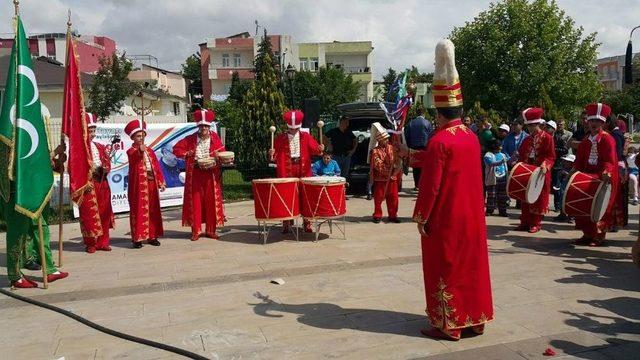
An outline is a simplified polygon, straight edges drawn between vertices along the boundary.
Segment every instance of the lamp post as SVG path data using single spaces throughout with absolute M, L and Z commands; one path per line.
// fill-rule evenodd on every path
M 626 84 L 633 84 L 633 66 L 632 62 L 633 62 L 632 39 L 633 34 L 635 30 L 640 28 L 640 26 L 636 26 L 636 27 L 632 29 L 630 33 L 629 40 L 626 51 L 625 62 L 625 68 L 624 79 Z
M 293 79 L 295 75 L 296 72 L 295 67 L 293 67 L 290 63 L 285 70 L 285 74 L 289 83 L 290 91 L 290 104 L 292 109 L 295 107 L 294 102 L 294 94 Z

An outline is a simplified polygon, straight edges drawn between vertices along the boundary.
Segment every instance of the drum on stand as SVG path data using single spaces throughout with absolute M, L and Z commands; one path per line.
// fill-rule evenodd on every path
M 331 234 L 332 232 L 333 219 L 342 218 L 342 228 L 336 226 L 342 233 L 344 238 L 346 238 L 344 214 L 346 214 L 346 179 L 342 177 L 326 176 L 319 176 L 317 177 L 308 177 L 300 179 L 301 187 L 301 213 L 303 217 L 312 221 L 316 228 L 316 241 L 317 241 L 320 227 L 323 223 L 328 222 Z
M 591 221 L 596 223 L 602 219 L 610 203 L 613 199 L 611 195 L 611 184 L 600 179 L 599 175 L 584 173 L 578 171 L 571 176 L 564 190 L 562 202 L 563 212 L 569 216 L 576 217 L 580 216 L 585 217 L 589 217 Z
M 538 199 L 542 191 L 545 181 L 545 175 L 539 167 L 521 162 L 519 162 L 511 170 L 507 183 L 507 193 L 509 197 L 531 204 L 535 203 Z
M 265 245 L 268 234 L 267 223 L 275 223 L 286 220 L 296 220 L 300 214 L 299 178 L 267 178 L 265 179 L 256 179 L 252 181 L 252 187 L 254 198 L 254 211 L 255 217 L 259 224 L 263 226 L 263 230 L 262 234 Z M 298 239 L 296 226 L 296 240 Z

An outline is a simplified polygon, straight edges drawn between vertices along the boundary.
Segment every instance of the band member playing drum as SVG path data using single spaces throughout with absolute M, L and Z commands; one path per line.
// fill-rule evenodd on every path
M 586 106 L 589 135 L 582 140 L 578 147 L 574 168 L 577 171 L 598 175 L 602 180 L 611 184 L 611 194 L 616 194 L 618 183 L 616 148 L 615 139 L 608 133 L 603 130 L 607 117 L 611 113 L 611 109 L 608 105 L 600 103 L 594 103 Z M 582 230 L 584 235 L 575 244 L 599 246 L 604 242 L 607 230 L 612 224 L 612 213 L 615 196 L 611 195 L 605 214 L 599 222 L 594 222 L 588 217 L 576 217 L 576 228 Z
M 197 241 L 201 235 L 201 224 L 205 222 L 205 233 L 208 238 L 219 239 L 216 232 L 217 226 L 224 226 L 225 218 L 223 205 L 221 169 L 221 160 L 218 156 L 219 152 L 226 150 L 216 132 L 210 131 L 211 125 L 215 118 L 215 113 L 211 110 L 196 110 L 193 115 L 198 127 L 198 132 L 184 138 L 174 145 L 173 152 L 177 157 L 185 159 L 186 165 L 186 178 L 184 186 L 184 198 L 182 216 L 182 226 L 191 226 L 191 241 Z
M 157 158 L 153 150 L 145 145 L 146 130 L 147 126 L 144 121 L 136 119 L 129 122 L 125 128 L 125 133 L 133 140 L 133 144 L 127 151 L 129 167 L 128 176 L 128 199 L 130 207 L 130 222 L 133 247 L 137 249 L 143 247 L 142 242 L 146 241 L 153 246 L 161 246 L 161 242 L 157 238 L 163 235 L 162 215 L 160 209 L 159 191 L 164 191 L 166 187 L 163 175 Z
M 276 173 L 278 177 L 312 177 L 311 162 L 311 156 L 316 155 L 320 155 L 324 150 L 324 145 L 319 144 L 308 132 L 301 132 L 300 130 L 304 116 L 303 112 L 299 110 L 289 110 L 283 114 L 283 118 L 288 128 L 287 132 L 278 135 L 275 139 L 274 148 L 269 151 L 271 161 L 275 161 L 277 166 Z M 283 233 L 287 233 L 293 220 L 285 220 L 283 223 Z M 304 232 L 312 232 L 309 220 L 304 219 Z
M 521 231 L 527 231 L 530 233 L 537 233 L 541 228 L 542 219 L 548 211 L 549 200 L 551 187 L 551 170 L 555 161 L 555 150 L 553 138 L 549 133 L 541 130 L 540 125 L 546 123 L 542 116 L 545 111 L 541 108 L 529 108 L 522 111 L 522 116 L 529 131 L 530 136 L 524 139 L 518 151 L 519 155 L 519 160 L 527 164 L 538 166 L 541 170 L 545 177 L 544 184 L 539 198 L 533 203 L 523 203 L 520 223 L 516 230 Z

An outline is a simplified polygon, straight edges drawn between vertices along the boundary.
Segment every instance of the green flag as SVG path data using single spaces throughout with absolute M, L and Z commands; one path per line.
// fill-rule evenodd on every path
M 53 179 L 53 174 L 50 161 L 45 125 L 42 116 L 38 89 L 27 41 L 21 20 L 18 16 L 16 34 L 12 50 L 10 67 L 7 79 L 6 94 L 0 115 L 0 139 L 3 144 L 1 148 L 4 153 L 8 153 L 9 157 L 1 156 L 9 161 L 2 171 L 6 170 L 6 176 L 13 182 L 12 186 L 15 190 L 15 210 L 34 219 L 39 217 L 51 194 Z

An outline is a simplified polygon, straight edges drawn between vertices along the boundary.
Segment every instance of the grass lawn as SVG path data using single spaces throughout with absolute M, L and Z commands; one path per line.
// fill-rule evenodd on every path
M 245 181 L 244 180 L 241 173 L 235 169 L 224 170 L 222 175 L 223 191 L 223 195 L 225 202 L 230 202 L 250 199 L 252 196 L 252 191 L 251 182 Z

